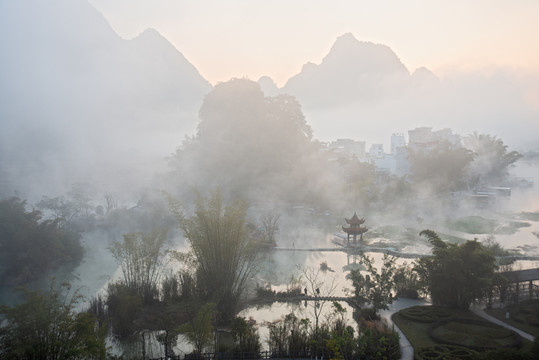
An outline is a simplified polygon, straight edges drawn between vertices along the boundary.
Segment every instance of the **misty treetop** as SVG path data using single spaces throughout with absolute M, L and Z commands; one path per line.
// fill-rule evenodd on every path
M 407 152 L 410 169 L 409 180 L 412 191 L 423 196 L 435 194 L 439 197 L 446 196 L 449 192 L 468 191 L 485 191 L 488 186 L 509 186 L 508 178 L 509 170 L 522 155 L 516 151 L 509 151 L 507 145 L 495 136 L 475 133 L 463 138 L 463 142 L 452 143 L 445 141 L 434 142 L 420 146 L 407 146 Z M 394 194 L 401 197 L 401 194 Z
M 5 284 L 20 285 L 39 278 L 63 265 L 69 265 L 74 266 L 80 262 L 84 254 L 84 250 L 80 242 L 80 235 L 69 228 L 63 227 L 60 219 L 42 220 L 43 214 L 38 209 L 27 210 L 26 202 L 16 197 L 0 200 L 0 283 Z
M 308 205 L 314 208 L 343 208 L 343 204 L 356 203 L 363 206 L 378 202 L 411 208 L 403 200 L 408 202 L 427 195 L 446 196 L 451 192 L 480 190 L 489 185 L 503 186 L 510 168 L 520 157 L 519 153 L 508 150 L 504 142 L 493 136 L 475 133 L 464 139 L 464 147 L 459 142 L 440 141 L 407 147 L 405 163 L 408 169 L 403 177 L 389 176 L 385 179 L 377 177 L 375 167 L 356 158 L 330 150 L 314 139 L 312 131 L 304 116 L 300 103 L 293 96 L 283 95 L 272 97 L 265 96 L 258 83 L 245 79 L 233 79 L 216 86 L 205 98 L 199 113 L 200 120 L 196 135 L 187 138 L 169 159 L 171 171 L 165 181 L 171 193 L 182 193 L 194 186 L 203 192 L 220 186 L 226 198 L 244 197 L 250 200 L 283 205 Z
M 254 196 L 258 198 L 271 197 L 293 201 L 321 195 L 321 182 L 328 172 L 324 172 L 325 167 L 320 154 L 320 144 L 312 139 L 312 130 L 307 123 L 297 100 L 293 96 L 283 95 L 272 97 L 265 97 L 258 83 L 244 79 L 234 79 L 218 85 L 206 96 L 199 113 L 200 119 L 196 136 L 187 139 L 170 159 L 171 167 L 176 171 L 175 186 L 183 184 L 195 185 L 199 190 L 207 190 L 220 186 L 226 194 L 249 198 Z
M 430 190 L 442 192 L 454 191 L 463 189 L 466 183 L 466 172 L 467 168 L 474 158 L 473 152 L 462 147 L 453 145 L 448 142 L 442 142 L 430 150 L 416 150 L 410 149 L 409 154 L 409 158 L 411 170 L 411 177 L 413 181 L 421 186 L 430 186 Z
M 508 174 L 508 170 L 516 161 L 523 156 L 517 151 L 508 151 L 508 146 L 500 139 L 495 136 L 475 132 L 463 139 L 464 146 L 472 151 L 476 155 L 469 169 L 469 175 L 474 185 L 482 186 L 486 185 L 490 182 L 498 182 L 503 181 Z

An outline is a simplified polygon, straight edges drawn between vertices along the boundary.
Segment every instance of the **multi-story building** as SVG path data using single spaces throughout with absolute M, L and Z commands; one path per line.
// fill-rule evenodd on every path
M 374 158 L 382 158 L 384 155 L 383 144 L 372 144 L 369 151 L 369 155 L 371 159 Z
M 409 141 L 408 146 L 415 150 L 421 149 L 428 150 L 432 149 L 438 145 L 442 142 L 445 141 L 454 146 L 461 146 L 461 137 L 457 134 L 453 134 L 452 130 L 448 128 L 442 129 L 433 132 L 431 127 L 420 127 L 415 129 L 408 131 L 409 137 Z
M 366 145 L 364 141 L 358 141 L 350 139 L 338 139 L 330 143 L 328 147 L 340 153 L 350 155 L 354 155 L 360 159 L 364 159 L 366 156 Z
M 406 143 L 404 134 L 392 134 L 390 143 L 391 147 L 391 154 L 395 154 L 397 153 L 397 149 L 402 148 L 406 146 Z

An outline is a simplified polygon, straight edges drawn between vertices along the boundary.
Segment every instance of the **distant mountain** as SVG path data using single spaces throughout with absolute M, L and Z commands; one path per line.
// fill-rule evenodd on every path
M 537 73 L 512 70 L 506 68 L 490 69 L 486 75 L 480 71 L 472 71 L 447 73 L 442 80 L 428 69 L 421 67 L 410 73 L 397 56 L 388 46 L 360 41 L 348 33 L 339 37 L 320 64 L 306 63 L 299 74 L 292 77 L 278 92 L 297 96 L 316 138 L 327 141 L 337 138 L 352 138 L 366 141 L 370 144 L 382 142 L 388 144 L 390 133 L 404 133 L 416 127 L 451 128 L 464 137 L 474 131 L 496 135 L 513 147 L 521 149 L 537 148 L 537 142 L 533 135 L 539 130 L 537 99 L 537 90 L 532 79 L 538 79 Z M 275 91 L 268 80 L 264 79 L 260 86 L 268 91 Z
M 126 177 L 150 177 L 157 159 L 163 159 L 180 144 L 185 134 L 190 134 L 195 130 L 198 119 L 197 113 L 204 96 L 213 88 L 177 49 L 155 30 L 148 29 L 132 40 L 121 39 L 113 30 L 102 15 L 85 0 L 20 0 L 0 2 L 0 110 L 1 123 L 0 140 L 0 196 L 18 189 L 24 194 L 32 191 L 47 192 L 75 181 L 111 178 L 114 172 Z M 32 184 L 33 174 L 39 174 L 41 178 L 38 184 Z
M 388 46 L 366 42 L 358 41 L 352 34 L 348 33 L 338 38 L 327 55 L 319 65 L 311 63 L 305 64 L 300 73 L 289 79 L 280 92 L 294 94 L 306 108 L 316 108 L 332 106 L 339 106 L 360 100 L 370 100 L 391 95 L 400 90 L 410 78 L 410 74 L 395 53 Z
M 278 95 L 280 93 L 279 89 L 274 81 L 274 80 L 267 76 L 263 76 L 257 81 L 260 86 L 266 97 L 270 97 Z

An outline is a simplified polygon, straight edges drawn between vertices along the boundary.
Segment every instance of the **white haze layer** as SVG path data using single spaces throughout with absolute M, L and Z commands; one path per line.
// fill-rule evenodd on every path
M 148 30 L 131 40 L 124 40 L 117 35 L 99 12 L 84 0 L 61 0 L 43 1 L 22 0 L 0 2 L 0 44 L 2 51 L 0 62 L 0 197 L 16 195 L 33 200 L 61 194 L 73 183 L 83 181 L 95 184 L 99 192 L 136 193 L 149 186 L 154 173 L 166 169 L 165 157 L 174 151 L 185 136 L 194 134 L 198 121 L 197 111 L 211 86 L 185 57 L 155 30 Z M 474 131 L 495 135 L 504 140 L 512 149 L 525 150 L 537 148 L 536 135 L 539 131 L 539 76 L 512 69 L 494 69 L 481 73 L 458 73 L 441 79 L 427 69 L 410 72 L 388 46 L 357 41 L 351 33 L 340 36 L 321 64 L 308 64 L 281 89 L 277 89 L 268 77 L 261 82 L 266 95 L 285 91 L 297 97 L 316 138 L 325 141 L 340 138 L 351 138 L 369 143 L 384 143 L 387 152 L 390 134 L 428 125 L 436 129 L 449 127 L 464 136 Z

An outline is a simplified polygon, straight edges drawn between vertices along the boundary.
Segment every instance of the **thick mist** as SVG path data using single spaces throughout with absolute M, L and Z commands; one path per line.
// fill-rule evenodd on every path
M 69 282 L 84 298 L 75 310 L 91 309 L 109 327 L 109 339 L 116 335 L 138 358 L 140 350 L 125 341 L 135 334 L 137 344 L 160 357 L 162 340 L 176 343 L 178 323 L 186 325 L 221 280 L 236 277 L 238 258 L 245 257 L 248 270 L 237 294 L 223 288 L 230 321 L 260 289 L 274 297 L 276 288 L 302 294 L 306 275 L 322 273 L 320 283 L 311 282 L 310 294 L 331 284 L 333 294 L 351 296 L 348 272 L 353 269 L 366 269 L 361 259 L 365 250 L 380 267 L 383 252 L 401 256 L 398 263 L 432 253 L 431 243 L 418 234 L 426 228 L 437 232 L 443 240 L 457 244 L 476 239 L 494 247 L 502 254 L 526 258 L 514 267 L 537 267 L 539 230 L 539 75 L 506 68 L 437 74 L 424 67 L 411 71 L 390 46 L 357 40 L 350 32 L 339 37 L 319 64 L 308 62 L 280 88 L 267 75 L 256 81 L 243 76 L 211 85 L 191 62 L 156 29 L 148 29 L 131 39 L 121 38 L 88 0 L 0 0 L 0 235 L 0 306 L 21 302 L 14 288 L 47 289 L 51 278 Z M 367 228 L 360 250 L 346 248 L 343 224 L 356 212 Z M 124 266 L 143 273 L 151 264 L 152 284 L 141 286 L 138 294 L 130 292 Z M 196 239 L 208 255 L 205 264 L 224 264 L 201 276 L 204 261 L 196 257 Z M 313 302 L 304 308 L 317 310 L 320 298 Z M 270 321 L 282 314 L 269 310 Z M 190 351 L 180 339 L 180 351 Z
M 219 186 L 227 199 L 244 198 L 250 202 L 250 220 L 256 222 L 269 211 L 281 215 L 282 231 L 276 241 L 285 246 L 308 246 L 326 241 L 325 234 L 339 231 L 342 219 L 356 211 L 367 217 L 371 228 L 389 223 L 415 227 L 435 226 L 448 217 L 473 214 L 485 210 L 472 203 L 448 200 L 435 185 L 407 177 L 381 179 L 372 159 L 353 157 L 331 149 L 323 141 L 346 139 L 383 144 L 387 154 L 390 135 L 423 126 L 439 129 L 449 128 L 463 139 L 474 132 L 500 138 L 509 152 L 538 150 L 535 135 L 538 129 L 537 76 L 512 69 L 492 69 L 482 72 L 456 72 L 440 77 L 424 67 L 411 72 L 389 46 L 359 41 L 351 33 L 340 36 L 320 64 L 308 63 L 280 89 L 266 76 L 255 82 L 244 78 L 211 85 L 181 53 L 157 31 L 150 28 L 131 40 L 119 37 L 98 11 L 84 0 L 55 0 L 47 2 L 26 0 L 0 2 L 0 44 L 3 49 L 0 67 L 0 199 L 17 195 L 33 207 L 44 199 L 73 201 L 69 194 L 78 183 L 88 188 L 87 217 L 101 228 L 95 236 L 100 247 L 130 231 L 146 231 L 162 224 L 168 210 L 161 190 L 165 190 L 190 207 L 194 188 L 204 193 Z M 474 162 L 461 167 L 462 174 L 480 174 L 484 166 Z M 478 185 L 443 191 L 478 191 Z M 490 185 L 509 185 L 498 179 L 490 179 Z M 43 208 L 46 219 L 52 217 L 51 208 Z M 92 237 L 84 236 L 84 241 L 91 247 Z M 535 198 L 521 193 L 518 198 Z
M 154 172 L 167 172 L 166 156 L 175 151 L 185 137 L 195 135 L 199 119 L 198 112 L 205 96 L 213 88 L 187 59 L 155 30 L 148 30 L 131 40 L 122 39 L 112 29 L 103 16 L 85 1 L 52 1 L 45 3 L 26 0 L 2 3 L 0 41 L 4 49 L 0 70 L 0 113 L 2 117 L 0 194 L 4 197 L 16 194 L 37 201 L 44 195 L 59 196 L 75 182 L 90 182 L 102 193 L 137 193 L 150 186 Z M 358 41 L 351 33 L 337 39 L 330 51 L 320 64 L 307 64 L 279 90 L 267 76 L 259 82 L 267 98 L 282 92 L 296 97 L 315 140 L 329 141 L 338 138 L 348 138 L 387 145 L 390 133 L 404 133 L 416 127 L 450 128 L 464 137 L 474 131 L 501 137 L 513 149 L 524 151 L 533 148 L 538 116 L 536 76 L 509 69 L 493 69 L 483 73 L 457 73 L 440 78 L 423 67 L 411 73 L 392 50 L 384 45 Z
M 155 171 L 163 171 L 165 164 L 164 157 L 174 149 L 186 133 L 194 131 L 196 124 L 196 115 L 204 94 L 212 87 L 183 56 L 155 30 L 148 30 L 131 40 L 121 39 L 111 28 L 102 15 L 85 1 L 71 1 L 57 0 L 45 2 L 24 0 L 20 1 L 5 1 L 0 4 L 0 43 L 3 49 L 0 65 L 0 114 L 2 121 L 0 156 L 2 187 L 0 191 L 3 197 L 16 193 L 25 198 L 39 199 L 43 194 L 59 195 L 75 182 L 89 182 L 97 186 L 100 192 L 127 192 L 147 186 Z

